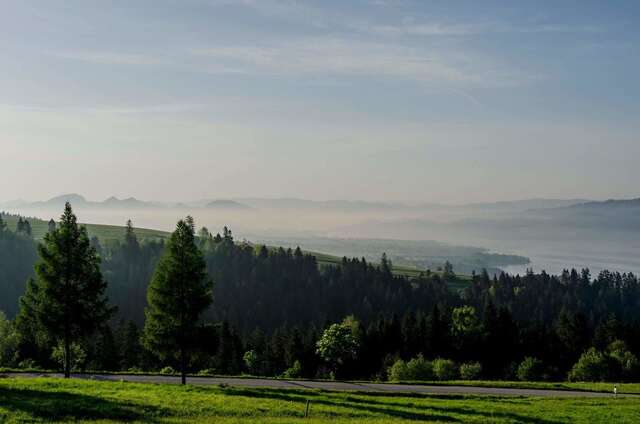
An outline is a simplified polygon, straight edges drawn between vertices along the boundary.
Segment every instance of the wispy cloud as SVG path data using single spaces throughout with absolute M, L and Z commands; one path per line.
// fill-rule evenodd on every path
M 165 61 L 161 57 L 147 54 L 140 54 L 111 51 L 61 51 L 49 53 L 50 55 L 61 58 L 87 62 L 101 64 L 136 65 L 156 65 L 161 64 Z
M 511 70 L 501 69 L 494 64 L 482 65 L 483 60 L 474 61 L 472 54 L 456 55 L 439 52 L 428 53 L 418 48 L 394 44 L 368 42 L 342 38 L 311 38 L 302 41 L 273 43 L 261 45 L 220 46 L 190 50 L 193 55 L 208 59 L 217 64 L 242 69 L 246 73 L 266 73 L 286 75 L 306 74 L 356 76 L 388 77 L 412 80 L 422 82 L 439 82 L 475 85 L 513 85 L 532 80 L 535 76 L 529 76 Z
M 206 105 L 202 103 L 175 103 L 135 105 L 118 107 L 119 106 L 88 106 L 84 105 L 80 106 L 42 105 L 30 104 L 4 104 L 0 103 L 0 109 L 28 112 L 49 112 L 64 113 L 68 112 L 77 113 L 105 114 L 116 115 L 158 114 L 187 112 L 202 109 Z
M 474 36 L 486 34 L 513 34 L 558 33 L 595 33 L 605 31 L 601 26 L 578 26 L 559 24 L 518 25 L 499 22 L 463 23 L 449 23 L 430 21 L 420 22 L 412 19 L 398 24 L 375 24 L 363 22 L 352 22 L 351 27 L 356 30 L 363 32 L 394 36 L 406 35 L 411 36 Z
M 475 22 L 463 21 L 440 20 L 435 18 L 408 17 L 400 14 L 388 16 L 383 22 L 375 19 L 368 19 L 361 14 L 354 15 L 342 10 L 337 12 L 332 8 L 317 7 L 312 4 L 293 0 L 212 0 L 213 6 L 234 6 L 248 9 L 264 17 L 276 17 L 298 23 L 302 22 L 317 27 L 330 27 L 359 32 L 373 33 L 378 35 L 443 36 L 467 36 L 487 34 L 538 33 L 593 33 L 602 32 L 606 29 L 599 25 L 580 25 L 555 22 L 539 22 L 535 23 L 498 20 L 480 21 Z M 369 5 L 386 7 L 393 6 L 399 6 L 405 3 L 400 0 L 371 0 Z
M 295 41 L 277 40 L 251 45 L 214 45 L 210 47 L 188 48 L 159 54 L 149 53 L 123 53 L 112 51 L 68 51 L 49 53 L 56 57 L 101 65 L 130 66 L 153 66 L 218 75 L 316 76 L 325 78 L 354 77 L 386 78 L 423 83 L 443 83 L 459 87 L 472 86 L 511 86 L 525 84 L 540 78 L 499 64 L 477 52 L 461 50 L 451 51 L 440 48 L 427 49 L 399 43 L 363 41 L 355 38 L 337 37 L 313 37 Z

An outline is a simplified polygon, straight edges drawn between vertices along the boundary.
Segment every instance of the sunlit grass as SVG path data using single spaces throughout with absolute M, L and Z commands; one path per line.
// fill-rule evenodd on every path
M 247 422 L 283 423 L 306 422 L 317 423 L 368 422 L 496 422 L 500 423 L 615 422 L 638 422 L 640 418 L 640 398 L 599 398 L 567 399 L 508 397 L 400 395 L 382 393 L 373 394 L 304 390 L 251 389 L 167 385 L 85 381 L 80 380 L 8 378 L 0 380 L 0 422 L 16 423 L 29 422 L 113 422 L 200 423 L 209 422 L 224 423 Z M 304 418 L 306 401 L 310 401 L 309 418 Z
M 603 382 L 534 382 L 487 380 L 453 380 L 451 381 L 402 381 L 403 384 L 438 385 L 467 386 L 481 387 L 504 388 L 539 389 L 600 392 L 605 393 L 613 393 L 614 385 L 617 385 L 618 393 L 623 394 L 640 394 L 640 383 L 625 383 Z

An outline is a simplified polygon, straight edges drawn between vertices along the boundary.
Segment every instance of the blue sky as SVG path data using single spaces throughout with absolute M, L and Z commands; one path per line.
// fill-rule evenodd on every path
M 113 195 L 163 200 L 184 200 L 206 197 L 292 197 L 444 202 L 466 202 L 541 197 L 581 197 L 598 198 L 639 196 L 637 166 L 640 155 L 640 3 L 634 1 L 438 2 L 393 0 L 345 1 L 210 0 L 206 1 L 20 1 L 0 1 L 0 180 L 17 182 L 5 186 L 2 197 L 35 199 L 73 191 L 97 200 Z

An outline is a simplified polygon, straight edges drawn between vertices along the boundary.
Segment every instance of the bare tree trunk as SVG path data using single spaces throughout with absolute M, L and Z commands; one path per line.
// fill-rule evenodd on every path
M 64 348 L 64 377 L 66 378 L 70 378 L 71 371 L 70 344 L 69 337 L 65 335 Z
M 185 349 L 182 345 L 181 348 L 181 384 L 184 385 L 186 384 L 186 356 Z

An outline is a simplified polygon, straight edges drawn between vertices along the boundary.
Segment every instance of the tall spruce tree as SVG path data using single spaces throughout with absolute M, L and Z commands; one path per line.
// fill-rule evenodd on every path
M 49 219 L 51 220 L 48 223 L 48 233 L 52 233 L 56 228 L 56 223 L 53 219 Z
M 186 384 L 186 373 L 193 348 L 197 341 L 200 315 L 212 302 L 212 293 L 213 283 L 208 279 L 203 255 L 196 245 L 195 232 L 193 220 L 189 217 L 178 222 L 176 229 L 168 240 L 164 254 L 158 264 L 153 278 L 148 288 L 147 294 L 148 306 L 145 311 L 146 318 L 143 335 L 143 345 L 162 359 L 173 358 L 179 362 L 182 384 Z
M 21 301 L 21 317 L 35 321 L 34 325 L 46 332 L 50 339 L 62 345 L 64 353 L 64 373 L 66 379 L 70 377 L 72 359 L 71 345 L 92 334 L 104 325 L 114 312 L 114 308 L 108 307 L 108 301 L 104 293 L 107 285 L 100 272 L 100 260 L 90 243 L 85 226 L 79 226 L 70 204 L 66 203 L 59 227 L 44 236 L 44 243 L 38 246 L 40 261 L 35 265 L 36 280 L 32 280 L 27 294 Z

